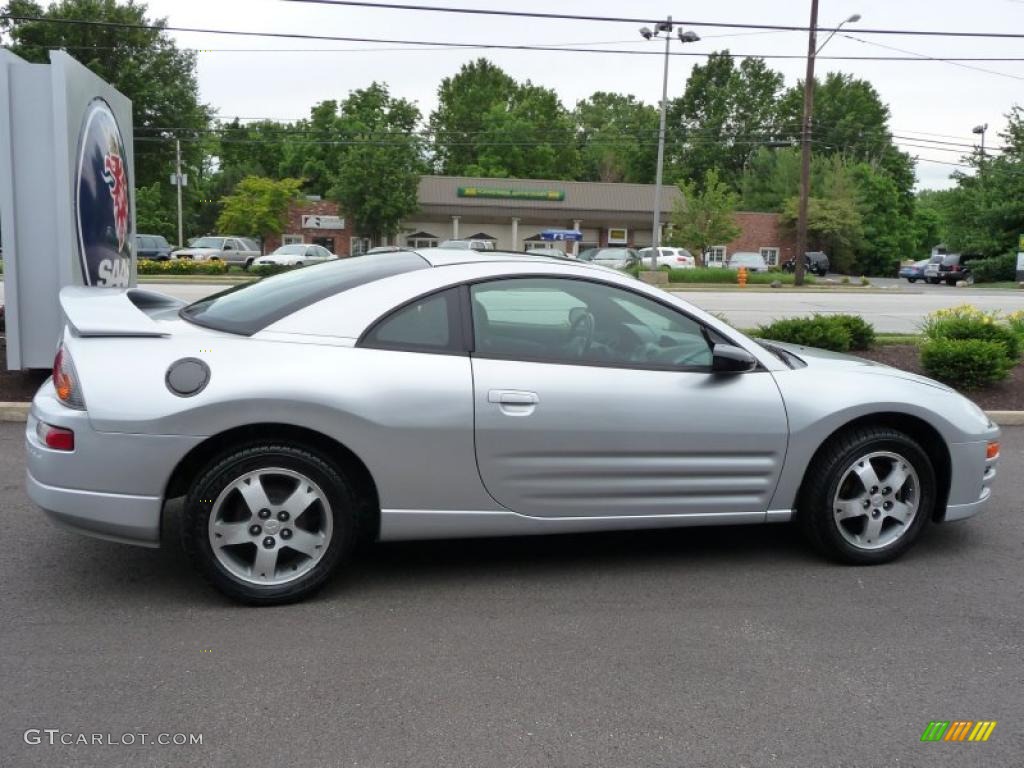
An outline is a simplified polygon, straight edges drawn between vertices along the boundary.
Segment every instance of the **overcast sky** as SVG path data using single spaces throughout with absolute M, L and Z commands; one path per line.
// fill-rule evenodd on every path
M 173 33 L 181 46 L 199 49 L 198 68 L 202 98 L 224 117 L 301 118 L 318 100 L 343 98 L 350 91 L 376 80 L 388 82 L 392 93 L 417 102 L 425 116 L 435 107 L 438 82 L 474 57 L 485 55 L 515 77 L 556 89 L 567 108 L 598 90 L 630 93 L 653 105 L 660 97 L 662 58 L 531 51 L 408 50 L 379 45 Z M 168 17 L 169 25 L 333 35 L 503 44 L 580 45 L 601 43 L 602 48 L 643 48 L 658 45 L 640 38 L 634 24 L 534 20 L 325 6 L 269 0 L 148 0 L 152 15 Z M 989 123 L 988 146 L 998 145 L 1005 114 L 1013 103 L 1024 103 L 1024 62 L 990 62 L 971 65 L 1014 76 L 1003 76 L 938 62 L 818 61 L 818 73 L 839 69 L 871 81 L 892 110 L 891 128 L 898 135 L 971 143 L 973 125 Z M 1024 0 L 822 0 L 819 24 L 829 27 L 857 12 L 863 20 L 848 27 L 854 36 L 857 28 L 1024 31 Z M 713 3 L 674 3 L 658 0 L 615 2 L 608 0 L 519 0 L 514 4 L 476 0 L 438 0 L 424 4 L 613 16 L 662 18 L 670 13 L 683 20 L 807 25 L 810 0 L 719 0 Z M 727 29 L 698 28 L 703 41 L 673 50 L 708 52 L 728 47 L 733 53 L 806 55 L 806 33 L 795 32 L 750 33 Z M 966 39 L 870 35 L 862 39 L 931 56 L 1024 56 L 1024 40 Z M 821 55 L 902 55 L 876 46 L 836 36 Z M 918 163 L 919 186 L 930 188 L 946 187 L 952 167 L 929 162 Z M 672 58 L 669 97 L 680 94 L 692 66 L 703 59 Z M 789 86 L 804 74 L 804 61 L 768 59 L 769 65 L 783 73 Z M 957 163 L 959 155 L 935 147 L 925 149 L 906 147 L 914 156 Z

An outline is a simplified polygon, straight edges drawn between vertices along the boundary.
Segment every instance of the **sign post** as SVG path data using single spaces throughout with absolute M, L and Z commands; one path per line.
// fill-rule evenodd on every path
M 135 220 L 131 101 L 61 50 L 50 52 L 50 64 L 32 64 L 0 49 L 0 238 L 4 259 L 4 294 L 7 340 L 7 369 L 50 368 L 63 323 L 59 302 L 59 289 L 69 285 L 121 288 L 135 285 Z

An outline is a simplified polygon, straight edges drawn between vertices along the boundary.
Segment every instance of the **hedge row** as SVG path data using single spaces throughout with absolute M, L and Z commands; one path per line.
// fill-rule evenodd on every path
M 999 312 L 985 312 L 968 304 L 938 311 L 929 315 L 921 326 L 926 339 L 921 348 L 921 364 L 925 371 L 935 378 L 963 389 L 972 389 L 991 385 L 1006 378 L 1019 361 L 1024 343 L 1024 312 L 1016 312 L 1004 317 Z
M 870 349 L 875 340 L 875 332 L 873 326 L 857 315 L 815 315 L 811 317 L 781 319 L 758 327 L 756 335 L 762 338 L 841 352 Z

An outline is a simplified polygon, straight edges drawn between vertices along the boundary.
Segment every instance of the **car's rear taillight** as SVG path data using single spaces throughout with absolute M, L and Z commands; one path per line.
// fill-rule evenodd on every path
M 74 451 L 74 432 L 69 429 L 53 426 L 40 421 L 37 424 L 36 434 L 40 442 L 47 447 L 54 450 L 67 451 Z
M 75 367 L 66 347 L 62 343 L 55 357 L 52 374 L 54 387 L 58 398 L 62 403 L 69 407 L 81 410 L 85 410 L 85 404 Z

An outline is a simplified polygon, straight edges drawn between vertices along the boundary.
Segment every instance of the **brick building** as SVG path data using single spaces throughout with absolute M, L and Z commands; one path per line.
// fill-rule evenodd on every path
M 322 245 L 339 256 L 357 255 L 376 245 L 391 244 L 414 248 L 434 247 L 446 239 L 468 238 L 493 240 L 496 248 L 519 251 L 537 247 L 573 247 L 541 240 L 540 231 L 550 228 L 578 229 L 584 236 L 577 249 L 599 246 L 640 248 L 650 244 L 654 185 L 423 176 L 419 188 L 419 211 L 401 226 L 399 234 L 389 243 L 377 243 L 357 236 L 335 202 L 320 200 L 299 200 L 289 208 L 287 228 L 280 237 L 267 237 L 263 248 L 268 254 L 282 244 L 306 242 Z M 742 250 L 761 253 L 769 265 L 778 265 L 794 256 L 795 238 L 782 230 L 778 213 L 737 212 L 736 221 L 742 233 L 730 243 L 712 247 L 707 263 L 720 266 L 727 257 Z M 662 192 L 662 221 L 667 227 L 673 208 L 681 196 L 679 188 L 668 184 Z
M 291 205 L 288 212 L 288 221 L 282 236 L 270 236 L 264 239 L 264 253 L 270 253 L 282 244 L 301 243 L 310 243 L 320 245 L 341 257 L 351 255 L 354 235 L 347 220 L 340 214 L 337 203 L 323 200 L 301 200 Z
M 779 213 L 736 212 L 735 221 L 741 232 L 734 240 L 727 244 L 711 248 L 707 260 L 708 266 L 720 266 L 726 258 L 737 252 L 749 252 L 760 253 L 770 266 L 777 266 L 793 258 L 796 251 L 795 234 L 785 231 L 781 225 Z

